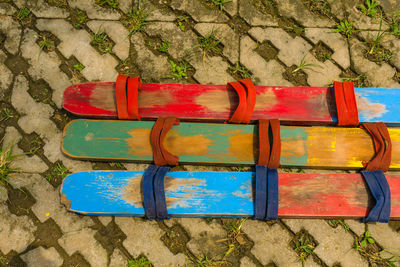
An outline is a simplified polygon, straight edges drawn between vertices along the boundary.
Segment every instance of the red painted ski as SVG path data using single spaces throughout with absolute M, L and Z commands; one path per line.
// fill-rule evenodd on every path
M 238 97 L 235 91 L 225 85 L 176 84 L 154 84 L 150 83 L 142 85 L 138 90 L 139 113 L 143 119 L 155 119 L 161 116 L 171 116 L 186 120 L 227 121 L 232 115 L 238 104 Z M 278 118 L 283 121 L 292 122 L 296 124 L 312 123 L 317 124 L 331 124 L 337 121 L 335 103 L 333 99 L 332 88 L 328 87 L 284 87 L 256 86 L 256 103 L 251 120 Z M 117 119 L 115 88 L 115 82 L 89 82 L 68 87 L 65 91 L 63 105 L 65 109 L 74 114 L 83 117 L 106 118 Z

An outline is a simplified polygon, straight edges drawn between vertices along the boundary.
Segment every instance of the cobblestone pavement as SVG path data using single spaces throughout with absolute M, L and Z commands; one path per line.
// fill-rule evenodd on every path
M 128 0 L 0 0 L 0 136 L 4 148 L 15 142 L 14 154 L 22 154 L 11 162 L 11 167 L 17 170 L 0 183 L 0 266 L 129 266 L 145 266 L 149 261 L 155 266 L 300 266 L 303 260 L 306 266 L 337 266 L 400 265 L 397 258 L 387 259 L 400 253 L 400 223 L 366 225 L 354 220 L 324 220 L 284 219 L 272 223 L 251 220 L 205 219 L 173 219 L 163 222 L 146 221 L 138 218 L 91 217 L 68 213 L 60 203 L 59 185 L 67 173 L 93 169 L 113 169 L 144 170 L 147 165 L 78 161 L 65 157 L 60 150 L 62 128 L 74 117 L 61 109 L 63 89 L 75 83 L 90 81 L 114 81 L 118 73 L 141 76 L 144 82 L 221 84 L 248 76 L 258 85 L 283 85 L 328 86 L 335 80 L 353 81 L 359 86 L 400 88 L 400 5 L 398 0 L 379 0 L 379 6 L 374 6 L 375 1 L 340 0 L 170 0 L 139 2 Z M 236 168 L 179 166 L 179 170 L 237 170 Z

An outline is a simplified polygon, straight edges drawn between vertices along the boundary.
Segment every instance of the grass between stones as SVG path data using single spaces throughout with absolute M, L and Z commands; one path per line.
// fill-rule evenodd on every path
M 12 187 L 12 184 L 8 178 L 9 174 L 18 170 L 11 168 L 11 164 L 13 160 L 19 157 L 19 155 L 13 155 L 13 151 L 14 143 L 9 143 L 7 144 L 2 144 L 2 146 L 0 149 L 0 183 L 4 185 L 11 185 Z M 3 141 L 2 139 L 0 143 L 4 142 Z

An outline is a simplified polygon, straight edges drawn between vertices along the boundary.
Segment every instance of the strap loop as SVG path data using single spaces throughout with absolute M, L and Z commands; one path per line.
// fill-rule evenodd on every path
M 257 164 L 260 165 L 266 165 L 270 168 L 278 168 L 280 164 L 281 143 L 280 134 L 280 124 L 278 119 L 272 119 L 270 120 L 259 120 L 259 158 Z M 271 135 L 272 139 L 270 139 L 270 131 Z M 270 147 L 272 143 L 272 148 Z
M 170 170 L 170 167 L 161 167 L 153 165 L 150 165 L 145 171 L 142 184 L 143 204 L 145 211 L 146 217 L 150 220 L 155 219 L 160 220 L 169 219 L 169 216 L 167 210 L 164 187 L 164 181 L 166 173 Z
M 354 84 L 351 82 L 338 82 L 334 81 L 334 92 L 337 111 L 338 123 L 337 125 L 339 126 L 358 125 L 359 123 L 357 105 L 354 90 Z
M 249 123 L 255 106 L 256 100 L 256 89 L 254 85 L 249 78 L 240 80 L 239 82 L 231 82 L 227 84 L 228 88 L 234 89 L 237 94 L 239 98 L 239 103 L 233 115 L 229 120 L 229 122 L 238 123 Z
M 370 191 L 376 202 L 375 206 L 371 210 L 366 218 L 363 219 L 364 222 L 380 222 L 385 223 L 389 222 L 390 218 L 391 206 L 391 199 L 390 188 L 383 171 L 379 170 L 373 171 L 360 171 L 365 180 L 368 186 Z
M 138 107 L 138 90 L 142 85 L 141 81 L 139 77 L 130 77 L 126 75 L 118 75 L 116 82 L 116 92 L 117 114 L 119 119 L 124 119 L 139 120 L 140 118 Z
M 273 168 L 269 168 L 264 165 L 256 165 L 256 173 L 255 196 L 255 219 L 264 220 L 276 220 L 278 217 L 279 194 L 278 181 L 278 174 L 277 169 Z
M 153 156 L 155 165 L 159 166 L 163 166 L 168 165 L 174 166 L 178 165 L 179 158 L 177 156 L 173 155 L 166 150 L 163 143 L 165 137 L 167 133 L 173 125 L 179 125 L 179 120 L 175 118 L 171 117 L 159 117 L 155 123 L 152 129 L 151 136 L 151 143 L 153 151 Z
M 392 146 L 390 136 L 386 126 L 382 121 L 377 123 L 363 123 L 359 128 L 365 129 L 371 136 L 373 140 L 375 152 L 375 156 L 367 163 L 365 163 L 365 170 L 369 171 L 380 170 L 384 172 L 388 171 L 391 161 Z

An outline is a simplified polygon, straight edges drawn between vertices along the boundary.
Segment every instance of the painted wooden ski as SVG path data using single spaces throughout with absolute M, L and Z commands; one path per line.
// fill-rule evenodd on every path
M 360 174 L 351 174 L 279 173 L 279 208 L 278 213 L 280 218 L 358 218 L 365 217 L 374 204 L 371 196 L 363 179 Z M 253 190 L 253 182 L 255 174 L 250 172 L 169 172 L 165 179 L 165 190 L 168 212 L 171 216 L 178 217 L 249 217 L 254 215 Z M 68 210 L 83 214 L 92 215 L 127 216 L 144 217 L 144 209 L 142 205 L 141 182 L 144 171 L 90 171 L 72 174 L 66 177 L 61 188 L 61 198 Z M 386 175 L 391 191 L 391 220 L 400 220 L 400 175 L 391 175 Z
M 138 94 L 139 112 L 143 119 L 155 119 L 161 116 L 170 116 L 179 118 L 183 120 L 191 120 L 225 121 L 230 118 L 238 104 L 238 98 L 233 89 L 227 89 L 227 85 L 172 84 L 149 84 L 141 86 Z M 329 87 L 292 87 L 270 86 L 256 86 L 257 98 L 252 120 L 277 118 L 285 123 L 304 124 L 337 124 L 337 117 L 333 89 Z M 89 82 L 68 87 L 64 93 L 63 107 L 70 112 L 78 116 L 116 119 L 117 117 L 114 82 Z M 356 98 L 360 122 L 371 122 L 382 121 L 390 125 L 400 125 L 400 89 L 374 88 L 355 88 Z
M 281 126 L 280 134 L 282 143 L 280 162 L 282 166 L 298 166 L 316 168 L 349 168 L 358 169 L 363 168 L 362 161 L 369 161 L 375 154 L 372 139 L 365 131 L 358 128 L 328 127 L 316 126 L 312 127 L 290 126 Z M 258 157 L 258 129 L 256 125 L 215 124 L 209 123 L 183 123 L 173 126 L 166 136 L 164 143 L 165 148 L 171 153 L 179 157 L 179 161 L 183 163 L 208 164 L 253 165 Z M 148 121 L 97 120 L 74 120 L 64 128 L 62 149 L 65 154 L 74 158 L 104 160 L 152 161 L 153 155 L 150 140 L 150 135 L 154 122 Z M 393 147 L 391 169 L 400 169 L 400 128 L 388 128 Z

